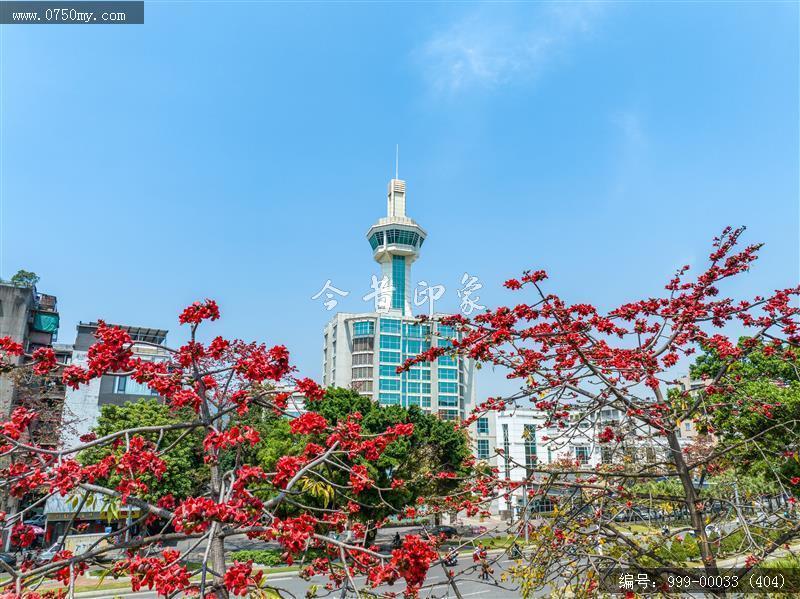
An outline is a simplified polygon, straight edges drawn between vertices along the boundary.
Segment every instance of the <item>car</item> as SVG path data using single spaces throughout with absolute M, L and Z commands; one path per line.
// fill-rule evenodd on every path
M 34 561 L 37 566 L 45 564 L 51 562 L 54 558 L 57 553 L 63 548 L 63 543 L 60 541 L 58 541 L 50 547 L 41 551 L 35 556 Z
M 47 517 L 43 514 L 32 516 L 32 517 L 23 521 L 25 525 L 33 526 L 41 528 L 45 527 L 47 521 Z
M 438 525 L 427 529 L 428 534 L 432 536 L 438 536 L 442 535 L 448 539 L 453 537 L 458 536 L 458 532 L 456 528 L 452 526 L 444 525 Z
M 0 561 L 13 568 L 17 565 L 17 558 L 14 553 L 0 552 Z

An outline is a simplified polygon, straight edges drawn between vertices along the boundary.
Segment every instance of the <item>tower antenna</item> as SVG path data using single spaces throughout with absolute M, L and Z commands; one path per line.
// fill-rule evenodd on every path
M 399 178 L 398 174 L 399 172 L 399 144 L 397 144 L 396 147 L 396 164 L 395 175 L 395 179 Z

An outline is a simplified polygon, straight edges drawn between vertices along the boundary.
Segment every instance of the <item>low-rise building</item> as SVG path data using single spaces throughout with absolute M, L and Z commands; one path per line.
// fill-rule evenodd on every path
M 25 352 L 29 354 L 41 347 L 51 346 L 56 340 L 59 326 L 59 314 L 57 310 L 57 298 L 53 295 L 39 293 L 35 286 L 22 286 L 7 282 L 0 282 L 0 337 L 8 336 L 22 345 Z M 0 377 L 0 414 L 7 415 L 19 402 L 19 381 L 9 376 Z M 24 357 L 12 359 L 16 364 L 22 364 Z
M 120 376 L 108 374 L 73 389 L 67 389 L 64 405 L 64 421 L 70 424 L 62 429 L 62 442 L 66 447 L 76 444 L 80 436 L 89 432 L 97 422 L 102 406 L 108 404 L 119 405 L 145 397 L 158 397 L 147 385 L 138 383 L 129 376 Z M 124 330 L 130 335 L 133 342 L 132 350 L 135 357 L 145 360 L 160 361 L 169 359 L 170 355 L 165 346 L 167 330 L 125 325 L 114 325 Z M 84 367 L 88 366 L 88 348 L 96 342 L 95 334 L 98 324 L 94 322 L 77 324 L 77 334 L 70 360 L 72 364 Z

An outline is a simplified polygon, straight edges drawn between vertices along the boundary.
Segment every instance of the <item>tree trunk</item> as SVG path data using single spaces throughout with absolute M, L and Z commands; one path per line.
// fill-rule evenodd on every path
M 223 599 L 228 599 L 228 594 L 223 582 L 223 576 L 225 572 L 225 539 L 218 526 L 210 540 L 211 545 L 209 555 L 210 567 L 214 572 L 215 590 L 218 598 Z M 210 467 L 210 481 L 212 497 L 215 501 L 219 501 L 221 496 L 222 482 L 218 466 L 215 464 Z
M 672 460 L 683 488 L 692 527 L 695 532 L 705 570 L 708 575 L 718 575 L 718 567 L 705 531 L 705 524 L 703 520 L 703 511 L 699 505 L 698 496 L 694 486 L 691 473 L 685 461 L 677 436 L 674 430 L 667 433 L 667 438 L 669 445 Z

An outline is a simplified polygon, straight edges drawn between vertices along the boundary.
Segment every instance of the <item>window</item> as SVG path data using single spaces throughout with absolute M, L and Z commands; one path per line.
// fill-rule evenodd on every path
M 690 432 L 692 427 L 692 422 L 690 421 L 686 421 L 684 424 L 684 430 L 688 432 Z
M 439 416 L 442 420 L 453 421 L 458 420 L 458 410 L 439 409 Z
M 439 405 L 443 407 L 458 407 L 458 397 L 454 395 L 440 395 L 438 399 L 439 401 Z
M 438 374 L 440 380 L 458 380 L 458 370 L 451 368 L 439 368 Z
M 374 337 L 361 337 L 359 338 L 354 338 L 353 343 L 353 352 L 368 351 L 373 351 L 374 347 Z
M 381 391 L 400 391 L 400 379 L 380 379 L 380 387 L 379 387 Z
M 363 379 L 372 377 L 373 372 L 371 367 L 354 367 L 352 370 L 352 379 Z
M 405 306 L 405 256 L 394 255 L 392 258 L 392 278 L 394 286 L 392 293 L 392 307 L 396 309 L 404 310 Z M 398 323 L 398 334 L 399 332 L 399 321 Z
M 407 392 L 410 393 L 420 393 L 420 383 L 418 382 L 408 382 L 407 385 Z
M 523 431 L 524 452 L 525 458 L 525 465 L 528 470 L 534 468 L 537 462 L 536 426 L 535 424 L 525 424 Z
M 413 355 L 415 356 L 421 353 L 430 349 L 430 343 L 424 340 L 420 340 L 406 339 L 404 342 L 404 352 L 407 354 Z
M 379 359 L 381 363 L 392 364 L 401 364 L 400 352 L 384 351 L 380 351 Z
M 420 406 L 420 397 L 418 396 L 414 396 L 411 395 L 407 396 L 407 405 L 410 406 L 414 405 L 415 406 Z
M 380 348 L 383 349 L 400 350 L 400 337 L 392 335 L 381 335 L 380 340 Z
M 483 435 L 489 435 L 489 423 L 487 417 L 481 417 L 477 419 L 477 433 Z
M 455 338 L 455 330 L 453 326 L 445 325 L 438 325 L 438 334 L 443 337 L 450 338 Z
M 401 321 L 397 319 L 381 318 L 380 321 L 380 333 L 400 334 L 401 330 Z
M 457 366 L 456 358 L 452 356 L 445 355 L 438 357 L 438 362 L 439 366 Z
M 576 461 L 580 464 L 588 464 L 590 455 L 590 450 L 588 446 L 575 446 L 575 457 Z
M 422 393 L 426 394 L 430 394 L 431 392 L 431 384 L 429 383 L 424 383 L 424 381 L 421 385 L 421 389 Z
M 510 480 L 510 445 L 508 425 L 507 423 L 502 423 L 503 442 L 504 460 L 504 464 L 505 478 Z
M 452 394 L 458 394 L 458 383 L 452 382 L 440 381 L 438 384 L 439 393 Z
M 427 338 L 430 334 L 430 324 L 405 324 L 403 327 L 404 331 L 404 335 L 409 338 L 420 339 Z
M 430 408 L 431 406 L 431 397 L 429 396 L 422 396 L 421 401 L 422 408 L 423 407 Z
M 385 405 L 400 405 L 400 393 L 385 393 L 381 392 L 379 395 L 379 400 L 380 404 Z
M 384 241 L 384 235 L 383 231 L 379 231 L 370 236 L 369 242 L 373 250 L 377 249 L 378 245 L 383 245 Z
M 353 333 L 354 337 L 365 336 L 370 336 L 374 334 L 374 321 L 360 321 L 354 323 L 353 328 Z
M 398 229 L 394 229 L 386 231 L 386 244 L 393 244 L 417 246 L 417 242 L 421 240 L 420 236 L 416 232 Z M 372 239 L 370 239 L 370 243 L 373 244 Z M 377 243 L 376 245 L 373 249 L 377 248 Z
M 477 442 L 477 458 L 484 460 L 489 458 L 489 440 L 485 439 L 478 439 Z
M 386 365 L 382 365 L 379 367 L 380 377 L 395 377 L 399 376 L 396 371 L 397 366 Z
M 614 451 L 612 447 L 603 446 L 601 449 L 601 462 L 604 464 L 613 464 L 613 457 Z
M 146 396 L 152 396 L 157 395 L 157 392 L 151 389 L 145 384 L 137 382 L 126 376 L 124 377 L 121 376 L 116 378 L 114 389 L 116 393 L 129 395 Z
M 373 354 L 369 353 L 360 353 L 352 355 L 352 364 L 355 366 L 372 365 L 373 361 Z
M 372 392 L 373 388 L 373 381 L 368 380 L 366 381 L 357 381 L 352 385 L 356 390 L 362 393 L 367 392 Z

